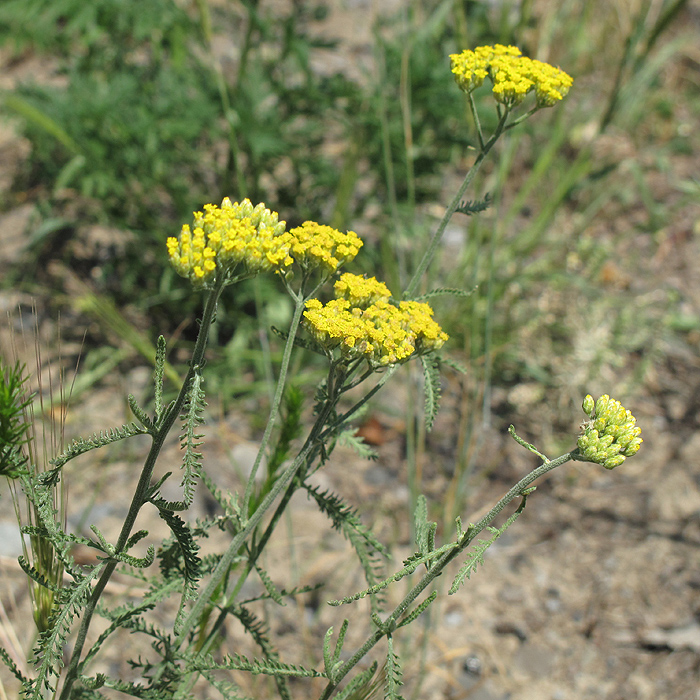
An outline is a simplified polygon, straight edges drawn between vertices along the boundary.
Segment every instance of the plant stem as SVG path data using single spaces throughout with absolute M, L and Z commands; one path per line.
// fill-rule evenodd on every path
M 447 225 L 460 203 L 468 187 L 471 183 L 489 152 L 506 127 L 506 122 L 509 112 L 505 109 L 490 139 L 483 146 L 476 160 L 468 172 L 459 190 L 447 208 L 444 215 L 431 239 L 429 246 L 419 264 L 404 294 L 404 298 L 411 298 L 416 292 L 422 278 L 436 253 Z
M 123 552 L 138 514 L 146 500 L 156 462 L 166 438 L 180 413 L 193 376 L 199 369 L 204 357 L 209 331 L 214 318 L 218 299 L 225 284 L 222 279 L 210 293 L 207 299 L 189 370 L 176 400 L 164 418 L 153 438 L 152 444 L 145 462 L 128 512 L 119 535 L 115 548 L 117 555 Z M 98 602 L 119 561 L 111 560 L 106 566 L 95 586 L 85 608 L 71 657 L 67 667 L 66 676 L 59 700 L 68 700 L 74 683 L 80 671 L 80 659 L 92 618 Z
M 469 527 L 458 542 L 458 546 L 450 549 L 442 554 L 396 607 L 383 624 L 381 629 L 376 629 L 359 649 L 342 665 L 324 690 L 319 700 L 328 700 L 340 682 L 357 663 L 384 637 L 392 633 L 401 616 L 405 613 L 422 592 L 440 575 L 448 564 L 468 547 L 479 533 L 490 524 L 499 513 L 514 499 L 519 496 L 527 497 L 526 489 L 536 480 L 551 470 L 571 460 L 571 453 L 567 453 L 557 458 L 544 463 L 517 482 L 477 524 Z M 524 501 L 519 508 L 524 508 Z
M 253 493 L 257 471 L 271 437 L 273 428 L 277 418 L 286 383 L 287 374 L 297 331 L 305 305 L 305 298 L 301 291 L 295 297 L 295 308 L 283 354 L 278 380 L 268 420 L 257 455 L 250 473 L 246 487 L 242 510 L 243 517 L 247 518 L 250 503 Z

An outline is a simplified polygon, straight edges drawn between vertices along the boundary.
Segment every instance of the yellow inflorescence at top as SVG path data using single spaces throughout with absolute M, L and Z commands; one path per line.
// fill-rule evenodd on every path
M 342 354 L 349 358 L 364 357 L 374 366 L 385 366 L 407 361 L 412 354 L 429 352 L 440 348 L 448 338 L 433 318 L 433 311 L 428 304 L 414 301 L 403 301 L 397 306 L 391 303 L 388 288 L 374 278 L 366 278 L 345 273 L 335 285 L 336 298 L 324 305 L 317 299 L 308 300 L 304 317 L 304 325 L 318 343 L 329 349 L 340 348 Z
M 518 47 L 497 44 L 493 46 L 485 46 L 450 55 L 452 72 L 459 87 L 468 94 L 482 85 L 487 75 L 493 83 L 493 93 L 496 100 L 506 106 L 511 107 L 521 103 L 529 92 L 534 91 L 538 107 L 547 107 L 552 106 L 566 95 L 574 80 L 565 72 L 546 63 L 522 56 Z
M 167 238 L 167 248 L 171 263 L 179 275 L 189 279 L 195 288 L 211 287 L 218 274 L 228 274 L 240 265 L 247 275 L 267 271 L 283 273 L 295 262 L 304 269 L 321 268 L 324 273 L 333 273 L 344 263 L 353 259 L 363 243 L 354 232 L 342 233 L 330 227 L 308 222 L 287 232 L 285 222 L 279 220 L 278 214 L 269 210 L 261 203 L 254 207 L 248 199 L 233 203 L 226 197 L 220 207 L 213 204 L 204 205 L 204 211 L 195 212 L 192 226 L 184 224 L 179 238 Z

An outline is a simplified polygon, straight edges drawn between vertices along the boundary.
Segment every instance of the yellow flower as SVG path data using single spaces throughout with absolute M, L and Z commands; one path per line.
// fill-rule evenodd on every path
M 192 225 L 183 225 L 179 239 L 174 237 L 168 238 L 167 247 L 169 258 L 178 274 L 189 279 L 195 288 L 210 287 L 218 274 L 230 274 L 238 265 L 242 265 L 247 273 L 255 274 L 270 270 L 280 271 L 292 263 L 289 253 L 291 238 L 285 231 L 285 222 L 278 220 L 278 214 L 269 210 L 261 203 L 254 207 L 248 199 L 233 203 L 226 197 L 220 207 L 213 204 L 206 204 L 203 211 L 194 212 Z
M 308 300 L 304 317 L 304 326 L 318 343 L 329 350 L 339 348 L 342 355 L 351 359 L 363 357 L 375 368 L 406 362 L 414 353 L 426 353 L 440 348 L 448 337 L 433 319 L 433 312 L 429 305 L 421 302 L 409 301 L 400 302 L 398 306 L 392 303 L 386 286 L 374 278 L 367 278 L 344 274 L 335 285 L 336 298 L 324 305 L 317 299 Z
M 548 64 L 522 56 L 518 47 L 497 44 L 493 47 L 489 46 L 477 47 L 474 51 L 466 50 L 459 54 L 450 55 L 452 72 L 458 85 L 463 91 L 470 93 L 482 85 L 486 77 L 490 78 L 495 99 L 508 107 L 512 107 L 521 103 L 529 92 L 535 91 L 537 107 L 546 107 L 554 105 L 566 95 L 574 80 L 563 71 Z
M 362 245 L 362 241 L 354 232 L 350 231 L 343 233 L 329 226 L 319 224 L 315 222 L 308 221 L 300 226 L 289 231 L 290 239 L 290 255 L 294 262 L 298 263 L 303 269 L 320 268 L 330 274 L 336 271 L 341 265 L 354 259 Z

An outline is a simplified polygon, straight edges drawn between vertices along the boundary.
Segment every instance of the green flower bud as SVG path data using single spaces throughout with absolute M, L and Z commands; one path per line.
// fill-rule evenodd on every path
M 616 456 L 622 452 L 623 448 L 618 442 L 615 442 L 609 446 L 606 451 L 608 457 Z
M 598 440 L 599 449 L 603 449 L 605 450 L 612 445 L 614 439 L 613 435 L 605 434 Z
M 606 427 L 605 432 L 606 435 L 609 435 L 616 439 L 628 432 L 624 426 L 616 425 L 610 425 Z
M 605 409 L 610 399 L 609 395 L 602 395 L 596 403 L 595 411 L 596 415 L 600 415 Z
M 627 420 L 627 411 L 620 405 L 611 417 L 608 424 L 617 425 L 623 425 Z
M 595 410 L 595 402 L 590 394 L 584 398 L 582 406 L 583 410 L 588 416 L 592 418 Z
M 625 457 L 622 455 L 617 455 L 608 458 L 603 462 L 603 466 L 607 469 L 612 469 L 621 465 L 625 461 Z
M 584 450 L 583 455 L 587 461 L 598 463 L 600 456 L 598 450 L 593 446 L 589 446 Z
M 633 438 L 631 442 L 624 449 L 623 454 L 628 457 L 633 456 L 639 449 L 643 441 L 640 437 L 636 437 L 638 438 Z

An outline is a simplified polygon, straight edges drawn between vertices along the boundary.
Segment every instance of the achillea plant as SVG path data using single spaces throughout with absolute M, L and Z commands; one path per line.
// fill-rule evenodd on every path
M 288 678 L 324 679 L 319 698 L 366 698 L 382 682 L 386 699 L 400 699 L 401 665 L 393 640 L 402 628 L 414 622 L 438 597 L 431 585 L 454 561 L 460 565 L 448 592 L 454 594 L 482 562 L 486 549 L 520 516 L 539 476 L 575 458 L 614 468 L 639 450 L 641 432 L 630 412 L 607 396 L 583 401 L 588 419 L 573 451 L 550 459 L 509 429 L 514 439 L 543 462 L 514 485 L 478 522 L 464 526 L 458 517 L 452 537 L 440 546 L 425 498 L 419 497 L 415 515 L 416 550 L 393 574 L 385 574 L 387 549 L 340 496 L 316 487 L 308 478 L 332 459 L 334 446 L 343 435 L 354 435 L 353 418 L 405 362 L 420 360 L 425 374 L 426 418 L 431 425 L 438 407 L 441 352 L 448 339 L 428 302 L 435 294 L 461 292 L 441 289 L 417 298 L 416 292 L 435 254 L 448 221 L 456 211 L 476 213 L 488 203 L 461 204 L 464 192 L 500 135 L 540 109 L 553 106 L 565 96 L 573 81 L 562 70 L 522 57 L 518 49 L 498 45 L 452 55 L 452 73 L 472 104 L 480 147 L 476 161 L 444 215 L 401 299 L 393 298 L 383 281 L 342 271 L 363 249 L 358 235 L 311 221 L 291 230 L 263 203 L 222 201 L 221 205 L 208 204 L 166 244 L 171 265 L 205 299 L 198 334 L 183 384 L 173 402 L 164 403 L 165 338 L 159 337 L 155 361 L 153 410 L 149 412 L 128 396 L 135 422 L 70 443 L 45 474 L 29 470 L 20 454 L 27 435 L 15 418 L 23 400 L 15 374 L 4 372 L 3 473 L 26 480 L 26 492 L 32 503 L 47 503 L 35 496 L 59 485 L 64 464 L 88 451 L 136 435 L 150 435 L 151 445 L 120 532 L 113 542 L 93 526 L 91 539 L 69 534 L 52 509 L 37 505 L 37 522 L 30 533 L 50 546 L 70 579 L 56 592 L 51 614 L 34 650 L 37 671 L 31 679 L 12 666 L 27 698 L 101 698 L 100 688 L 109 688 L 140 698 L 189 698 L 196 681 L 206 680 L 226 698 L 240 698 L 240 690 L 221 673 L 234 671 L 273 676 L 280 698 L 292 698 Z M 206 471 L 200 451 L 206 369 L 203 357 L 219 300 L 230 285 L 259 274 L 275 275 L 294 303 L 269 417 L 252 470 L 242 493 L 222 494 Z M 353 651 L 344 649 L 349 620 L 326 632 L 316 669 L 289 664 L 280 657 L 271 634 L 241 593 L 250 576 L 258 578 L 259 599 L 278 603 L 307 589 L 278 588 L 260 558 L 296 491 L 304 491 L 353 546 L 367 586 L 329 604 L 338 607 L 367 597 L 370 601 L 370 633 Z M 93 673 L 90 667 L 111 635 L 120 628 L 152 639 L 153 657 L 130 660 L 139 682 Z M 313 424 L 305 429 L 301 419 L 304 396 L 287 386 L 291 357 L 297 345 L 318 352 L 327 359 L 326 378 L 316 390 Z M 165 500 L 161 490 L 170 473 L 154 482 L 154 470 L 166 437 L 178 421 L 181 425 L 181 499 Z M 113 609 L 101 598 L 114 572 L 123 567 L 146 586 L 144 596 Z M 172 534 L 164 543 L 151 543 L 145 556 L 137 557 L 130 550 L 150 534 L 132 529 L 143 507 L 155 507 Z M 235 617 L 260 649 L 255 659 L 219 653 L 226 621 Z M 222 516 L 189 525 L 178 513 L 187 510 L 201 481 L 221 508 Z M 488 78 L 491 82 L 498 125 L 488 139 L 482 132 L 472 95 Z M 215 528 L 230 533 L 227 547 L 214 556 L 200 557 L 198 541 Z M 155 626 L 147 614 L 169 596 L 178 596 L 178 611 L 170 625 Z M 68 554 L 76 541 L 98 550 L 98 562 L 78 567 Z M 359 672 L 357 665 L 383 640 L 387 656 L 380 674 L 375 663 Z M 391 608 L 383 595 L 385 589 L 412 575 L 402 600 Z M 95 613 L 107 618 L 107 627 L 88 649 L 86 639 Z M 54 591 L 55 586 L 32 567 L 25 569 L 35 583 Z M 498 528 L 491 524 L 514 499 L 519 504 Z M 534 100 L 529 110 L 517 116 L 531 92 Z M 333 281 L 334 299 L 320 300 Z M 71 642 L 66 668 L 62 658 L 69 638 Z M 255 480 L 266 455 L 265 475 Z

